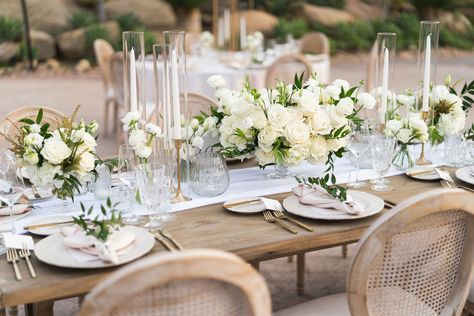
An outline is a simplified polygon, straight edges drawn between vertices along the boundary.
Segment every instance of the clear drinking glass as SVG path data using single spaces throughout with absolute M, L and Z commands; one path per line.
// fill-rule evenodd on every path
M 378 175 L 378 181 L 370 187 L 376 191 L 389 191 L 393 189 L 389 184 L 388 180 L 384 178 L 384 176 L 390 168 L 396 145 L 396 139 L 387 137 L 372 137 L 370 142 L 370 146 L 372 154 L 372 163 L 374 168 Z
M 225 191 L 229 185 L 229 173 L 225 162 L 221 154 L 217 152 L 202 152 L 197 154 L 194 160 L 191 164 L 191 187 L 195 193 L 201 196 L 211 197 L 220 195 L 225 192 Z
M 9 211 L 11 228 L 11 232 L 15 234 L 14 220 L 13 215 L 13 206 L 19 199 L 22 195 L 24 191 L 24 184 L 23 179 L 18 171 L 17 165 L 15 160 L 11 156 L 6 153 L 2 153 L 0 156 L 0 164 L 2 167 L 2 171 L 0 175 L 0 201 L 7 205 L 9 207 Z
M 165 181 L 165 166 L 160 164 L 142 164 L 137 167 L 137 186 L 139 191 L 141 202 L 150 214 L 149 216 L 149 220 L 143 227 L 147 229 L 155 229 L 163 227 L 163 223 L 160 220 L 162 208 L 160 207 L 163 189 L 166 184 Z
M 165 170 L 165 174 L 163 178 L 163 184 L 161 188 L 161 194 L 160 211 L 159 220 L 162 222 L 170 222 L 176 219 L 175 215 L 170 213 L 171 209 L 171 197 L 172 179 Z
M 356 166 L 357 170 L 356 175 L 355 182 L 348 183 L 347 187 L 354 188 L 361 188 L 366 186 L 367 184 L 366 182 L 358 180 L 359 171 L 361 167 L 360 164 L 361 158 L 368 149 L 369 137 L 368 129 L 363 126 L 358 126 L 351 123 L 352 132 L 350 133 L 348 143 L 346 147 L 354 156 L 356 159 Z
M 445 151 L 445 159 L 448 165 L 455 167 L 461 167 L 465 164 L 467 156 L 467 151 L 466 142 L 463 142 L 462 135 L 460 134 L 456 134 L 454 135 L 445 135 L 444 143 Z

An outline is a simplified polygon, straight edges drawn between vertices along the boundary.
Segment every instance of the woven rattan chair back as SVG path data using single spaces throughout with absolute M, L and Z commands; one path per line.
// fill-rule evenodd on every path
M 39 110 L 43 108 L 43 114 L 42 123 L 49 123 L 52 128 L 58 127 L 62 120 L 65 116 L 64 114 L 54 109 L 42 106 L 29 106 L 25 107 L 22 107 L 11 112 L 1 119 L 0 120 L 0 132 L 13 138 L 19 130 L 17 128 L 23 124 L 19 122 L 20 119 L 27 118 L 34 120 L 36 120 L 37 115 Z
M 347 284 L 349 303 L 352 315 L 357 316 L 375 315 L 392 316 L 421 315 L 460 315 L 467 296 L 473 269 L 474 253 L 474 195 L 465 191 L 454 189 L 439 189 L 419 195 L 400 204 L 377 220 L 365 234 L 360 242 L 352 263 Z
M 104 86 L 107 91 L 113 88 L 112 82 L 111 65 L 111 59 L 114 54 L 114 50 L 112 46 L 106 41 L 102 39 L 96 39 L 93 46 L 96 59 L 98 65 L 103 79 Z
M 302 37 L 300 46 L 301 48 L 301 52 L 305 54 L 330 54 L 330 45 L 329 41 L 327 37 L 324 33 L 318 32 L 312 32 L 307 34 Z
M 178 315 L 209 316 L 219 315 L 226 316 L 243 316 L 248 315 L 271 316 L 271 302 L 268 289 L 262 277 L 249 265 L 235 255 L 216 250 L 198 249 L 181 252 L 158 254 L 139 261 L 119 270 L 95 288 L 87 297 L 80 312 L 80 316 L 131 315 L 135 316 L 148 315 Z
M 197 93 L 187 93 L 187 99 L 189 111 L 192 117 L 193 116 L 198 115 L 203 111 L 207 113 L 209 113 L 210 109 L 211 106 L 215 106 L 218 104 L 214 100 L 204 95 Z M 183 101 L 183 98 L 180 99 Z
M 276 60 L 268 67 L 266 77 L 266 87 L 269 88 L 274 87 L 277 82 L 281 80 L 287 83 L 292 83 L 294 78 L 295 74 L 299 75 L 304 72 L 303 77 L 306 81 L 312 73 L 312 66 L 310 62 L 304 55 L 300 54 L 288 54 L 280 57 Z

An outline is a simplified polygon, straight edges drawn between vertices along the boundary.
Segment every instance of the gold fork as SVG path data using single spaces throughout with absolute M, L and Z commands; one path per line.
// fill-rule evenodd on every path
M 162 243 L 165 247 L 166 248 L 170 251 L 175 251 L 176 249 L 169 244 L 167 240 L 164 239 L 162 235 L 158 232 L 152 232 L 152 233 L 156 239 Z
M 183 250 L 183 248 L 180 243 L 177 242 L 165 228 L 161 228 L 163 229 L 160 229 L 160 233 L 166 238 L 172 242 L 176 247 L 179 250 Z
M 307 230 L 312 232 L 314 231 L 312 228 L 301 222 L 289 217 L 286 215 L 281 211 L 273 211 L 273 215 L 274 214 L 276 218 L 281 219 L 285 219 Z
M 24 248 L 19 250 L 19 254 L 20 258 L 24 258 L 30 271 L 31 277 L 36 278 L 37 276 L 30 259 L 31 253 L 26 243 L 23 243 L 22 245 L 23 247 Z
M 22 280 L 22 277 L 19 269 L 17 263 L 18 259 L 18 255 L 16 251 L 16 249 L 10 248 L 8 248 L 7 251 L 7 262 L 12 263 L 14 268 L 15 274 L 17 280 Z
M 446 188 L 457 188 L 462 189 L 469 192 L 473 192 L 474 194 L 474 189 L 469 188 L 461 185 L 458 185 L 455 183 L 450 182 L 446 180 L 441 180 L 440 182 L 443 187 Z
M 281 220 L 274 218 L 270 211 L 264 211 L 263 214 L 266 221 L 270 223 L 275 223 L 279 225 L 283 228 L 289 231 L 294 234 L 295 234 L 299 233 L 294 229 L 288 225 L 282 222 Z

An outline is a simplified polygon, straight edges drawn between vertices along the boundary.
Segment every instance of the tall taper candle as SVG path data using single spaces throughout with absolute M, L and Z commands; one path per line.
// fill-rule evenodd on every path
M 176 50 L 173 50 L 171 57 L 171 77 L 172 89 L 171 94 L 172 92 L 173 124 L 174 122 L 173 131 L 173 139 L 181 139 L 181 119 L 179 95 L 179 87 L 178 72 L 177 59 Z
M 247 46 L 247 33 L 246 18 L 245 16 L 241 16 L 240 19 L 240 43 L 241 49 L 245 49 Z
M 226 42 L 230 41 L 231 33 L 231 25 L 230 10 L 228 9 L 224 9 L 224 39 Z
M 385 122 L 385 117 L 387 109 L 388 86 L 389 64 L 389 53 L 388 49 L 384 46 L 384 60 L 383 67 L 382 88 L 382 94 L 381 107 L 379 113 L 379 119 L 380 123 L 384 124 Z
M 428 112 L 429 110 L 429 97 L 430 79 L 430 75 L 431 53 L 431 34 L 426 37 L 425 52 L 424 74 L 423 85 L 422 111 L 424 112 Z
M 132 48 L 130 54 L 130 111 L 138 111 L 137 100 L 137 90 L 136 77 L 137 73 L 136 72 L 136 68 L 135 55 L 133 47 Z

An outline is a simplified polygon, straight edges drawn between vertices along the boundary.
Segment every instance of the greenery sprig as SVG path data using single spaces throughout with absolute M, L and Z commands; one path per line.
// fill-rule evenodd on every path
M 297 182 L 301 184 L 304 184 L 309 186 L 318 185 L 327 191 L 328 194 L 334 198 L 342 202 L 346 201 L 347 199 L 347 189 L 341 186 L 334 184 L 329 184 L 328 178 L 327 180 L 326 177 L 310 177 L 301 179 L 297 177 L 296 178 Z
M 73 217 L 74 223 L 80 226 L 86 233 L 86 234 L 94 237 L 99 240 L 105 242 L 112 233 L 120 227 L 123 226 L 122 219 L 122 213 L 120 212 L 117 213 L 116 207 L 119 203 L 112 204 L 110 198 L 108 198 L 105 206 L 101 204 L 101 214 L 106 218 L 102 219 L 98 219 L 100 215 L 96 215 L 94 219 L 90 220 L 86 219 L 92 214 L 94 210 L 94 206 L 90 206 L 87 210 L 82 202 L 80 203 L 82 214 L 77 217 Z M 109 217 L 107 217 L 107 213 L 111 213 Z
M 468 140 L 473 140 L 474 142 L 474 122 L 469 129 L 465 131 L 464 136 L 465 139 Z

